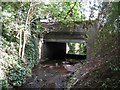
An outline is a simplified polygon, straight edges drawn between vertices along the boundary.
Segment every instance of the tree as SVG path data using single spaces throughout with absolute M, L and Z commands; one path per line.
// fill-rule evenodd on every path
M 2 66 L 3 66 L 5 71 L 3 72 L 5 73 L 7 78 L 6 77 L 4 81 L 3 79 L 3 86 L 7 86 L 9 84 L 15 86 L 21 86 L 25 81 L 26 76 L 30 74 L 32 69 L 34 66 L 34 65 L 38 63 L 38 58 L 37 54 L 38 52 L 38 48 L 35 41 L 37 41 L 35 36 L 37 36 L 36 34 L 42 33 L 43 34 L 44 32 L 45 31 L 40 29 L 41 25 L 40 20 L 43 19 L 47 19 L 45 18 L 52 20 L 59 21 L 64 23 L 68 23 L 72 21 L 80 21 L 86 17 L 80 12 L 80 10 L 81 4 L 78 2 L 65 2 L 55 3 L 51 3 L 47 5 L 43 3 L 31 2 L 0 2 L 1 4 L 2 10 L 1 14 L 2 14 L 1 18 L 2 25 L 2 29 L 1 31 L 2 33 L 0 42 L 2 43 L 0 47 L 1 52 L 7 53 L 5 55 L 5 56 L 2 54 L 1 53 L 2 57 L 0 57 L 4 62 Z M 0 63 L 2 63 L 1 60 Z

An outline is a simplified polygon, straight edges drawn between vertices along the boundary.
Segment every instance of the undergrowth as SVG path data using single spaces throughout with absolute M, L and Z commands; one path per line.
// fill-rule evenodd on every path
M 6 40 L 6 39 L 1 36 L 0 37 L 0 70 L 1 68 L 0 74 L 2 71 L 3 75 L 0 76 L 0 81 L 2 81 L 2 89 L 4 90 L 8 88 L 8 86 L 20 86 L 25 83 L 26 79 L 26 77 L 30 75 L 31 73 L 32 68 L 38 63 L 38 49 L 37 44 L 35 39 L 36 38 L 32 36 L 29 41 L 27 45 L 26 46 L 25 56 L 26 58 L 27 59 L 23 60 L 22 59 L 18 57 L 18 52 L 19 44 L 16 42 L 10 42 Z

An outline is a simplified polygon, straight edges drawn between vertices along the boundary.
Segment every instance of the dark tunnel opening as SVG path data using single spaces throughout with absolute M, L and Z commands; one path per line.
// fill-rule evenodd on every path
M 44 42 L 44 46 L 43 44 L 44 50 L 43 48 L 44 52 L 42 53 L 44 53 L 43 57 L 45 58 L 43 59 L 53 60 L 57 60 L 62 59 L 60 60 L 67 59 L 75 59 L 82 60 L 86 59 L 86 43 L 84 48 L 83 51 L 85 48 L 85 52 L 83 53 L 81 53 L 80 47 L 79 49 L 78 47 L 76 51 L 76 47 L 75 45 L 78 44 L 78 43 L 74 43 L 74 44 L 73 43 L 74 47 L 69 48 L 71 50 L 68 50 L 68 44 L 70 47 L 69 43 L 70 44 L 72 43 L 60 42 Z M 80 46 L 81 45 L 79 42 L 79 45 Z M 73 54 L 72 52 L 73 50 Z

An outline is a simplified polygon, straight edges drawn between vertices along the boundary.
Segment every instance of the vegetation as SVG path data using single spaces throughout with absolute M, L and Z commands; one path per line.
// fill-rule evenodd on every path
M 71 54 L 82 55 L 86 55 L 86 43 L 84 42 L 80 43 L 67 43 L 67 44 L 69 48 L 68 47 L 68 52 L 66 53 Z
M 41 20 L 45 19 L 49 21 L 54 21 L 61 22 L 67 25 L 72 25 L 70 24 L 77 21 L 81 21 L 85 19 L 85 15 L 83 15 L 80 11 L 81 7 L 81 3 L 79 2 L 63 2 L 48 4 L 32 2 L 0 2 L 1 6 L 0 7 L 1 12 L 2 10 L 0 21 L 2 25 L 1 24 L 0 35 L 0 81 L 2 81 L 2 88 L 3 90 L 9 87 L 10 86 L 19 86 L 23 85 L 26 81 L 26 78 L 31 76 L 32 68 L 39 63 L 39 59 L 38 40 L 38 36 L 43 37 L 44 33 L 46 33 L 46 30 L 41 25 L 40 19 Z M 102 76 L 107 76 L 106 71 L 110 70 L 110 74 L 115 75 L 117 76 L 114 78 L 108 77 L 104 79 L 105 81 L 101 83 L 99 87 L 112 87 L 119 87 L 120 81 L 117 79 L 120 79 L 118 76 L 118 72 L 120 71 L 120 64 L 119 55 L 117 55 L 120 48 L 118 44 L 120 44 L 119 40 L 118 38 L 120 34 L 119 27 L 119 21 L 120 17 L 118 13 L 117 14 L 119 5 L 118 3 L 110 3 L 110 5 L 106 7 L 108 4 L 104 3 L 101 9 L 101 12 L 98 18 L 100 20 L 102 19 L 103 22 L 100 22 L 100 24 L 98 36 L 96 40 L 95 49 L 93 52 L 94 56 L 93 58 L 96 60 L 101 59 L 103 63 L 104 62 L 110 62 L 106 66 L 105 72 L 101 72 L 104 68 L 103 66 L 102 69 L 95 71 L 95 75 L 97 74 L 101 75 L 102 73 L 106 73 Z M 84 44 L 83 45 L 81 44 L 82 51 L 84 51 L 83 54 L 86 52 Z M 109 57 L 110 55 L 110 58 L 106 58 L 106 56 Z M 89 84 L 89 86 L 91 82 L 86 84 L 85 85 Z M 94 76 L 97 81 L 96 77 L 98 76 Z M 114 52 L 111 54 L 111 53 L 108 52 Z M 114 56 L 112 58 L 113 53 Z
M 108 9 L 108 11 L 106 13 L 110 13 L 108 16 L 106 16 L 106 20 L 107 21 L 105 25 L 104 28 L 102 28 L 102 31 L 99 33 L 97 42 L 96 42 L 96 45 L 97 45 L 97 50 L 95 51 L 97 55 L 98 53 L 101 53 L 101 57 L 105 58 L 105 55 L 107 57 L 106 59 L 103 59 L 109 62 L 106 68 L 108 68 L 106 71 L 106 72 L 103 73 L 107 74 L 107 75 L 104 76 L 104 77 L 107 76 L 109 74 L 109 76 L 107 78 L 105 78 L 104 82 L 102 84 L 101 86 L 102 88 L 120 88 L 119 85 L 120 85 L 120 78 L 119 78 L 119 73 L 118 73 L 120 71 L 120 58 L 118 54 L 120 49 L 119 44 L 120 44 L 119 42 L 119 38 L 118 38 L 120 34 L 120 31 L 119 31 L 119 20 L 120 20 L 120 18 L 119 18 L 120 16 L 119 16 L 119 10 L 118 9 L 119 8 L 119 3 L 118 2 L 115 2 L 110 5 L 107 2 L 108 5 L 107 8 L 111 7 L 111 9 L 110 10 Z M 107 54 L 109 54 L 109 56 L 107 57 Z M 109 60 L 107 60 L 107 58 L 109 57 Z M 103 52 L 104 49 L 104 53 L 101 53 L 101 52 Z M 108 74 L 106 72 L 109 72 Z M 104 6 L 103 8 L 106 7 Z M 104 4 L 106 4 L 105 2 Z M 102 41 L 102 43 L 100 43 Z M 98 48 L 100 49 L 98 50 Z M 113 44 L 113 43 L 115 43 Z M 103 10 L 104 11 L 104 10 Z
M 80 6 L 81 6 L 79 2 L 69 2 L 61 3 L 49 4 L 47 5 L 43 3 L 27 2 L 0 2 L 1 6 L 1 12 L 2 10 L 1 17 L 2 27 L 0 31 L 1 32 L 0 41 L 0 54 L 1 52 L 0 59 L 0 67 L 2 71 L 3 73 L 4 71 L 4 76 L 1 78 L 2 82 L 2 87 L 3 89 L 8 87 L 9 85 L 14 86 L 21 86 L 26 81 L 26 77 L 31 75 L 31 71 L 34 66 L 34 65 L 38 64 L 39 60 L 38 59 L 39 55 L 38 54 L 38 40 L 37 40 L 39 33 L 41 36 L 39 37 L 42 37 L 42 35 L 44 32 L 45 31 L 40 29 L 41 26 L 40 19 L 46 19 L 58 21 L 61 21 L 65 23 L 71 21 L 75 21 L 79 19 L 81 22 L 82 18 L 86 18 L 79 12 Z
M 103 20 L 101 24 L 100 22 L 99 24 L 103 25 L 99 27 L 99 33 L 97 34 L 97 38 L 94 45 L 94 50 L 90 53 L 93 53 L 94 54 L 92 58 L 92 60 L 88 61 L 87 62 L 83 67 L 79 68 L 78 69 L 75 73 L 72 78 L 74 78 L 78 77 L 78 81 L 77 84 L 74 85 L 73 88 L 95 88 L 106 89 L 111 88 L 113 89 L 120 88 L 120 76 L 119 78 L 120 72 L 119 74 L 120 68 L 120 58 L 119 54 L 120 48 L 119 37 L 120 33 L 119 28 L 119 14 L 118 10 L 119 4 L 118 2 L 114 3 L 116 2 L 112 3 L 103 3 L 102 10 L 101 8 L 100 18 L 103 17 L 102 20 Z M 74 80 L 70 78 L 70 81 L 73 82 L 72 85 L 75 81 Z M 69 83 L 68 85 L 68 89 L 70 87 Z

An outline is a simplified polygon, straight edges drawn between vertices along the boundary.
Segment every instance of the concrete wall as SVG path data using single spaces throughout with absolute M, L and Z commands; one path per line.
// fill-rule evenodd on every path
M 93 23 L 92 27 L 90 26 L 88 26 L 88 29 L 86 33 L 88 35 L 87 42 L 87 58 L 88 60 L 92 60 L 94 56 L 94 52 L 95 44 L 98 34 L 99 30 L 98 32 L 99 25 L 97 21 Z
M 87 44 L 87 58 L 88 60 L 91 60 L 94 54 L 94 45 L 95 45 L 95 41 L 97 37 L 98 30 L 99 26 L 97 21 L 92 22 L 92 25 L 91 24 L 89 24 L 89 22 L 85 23 L 88 24 L 88 25 L 85 26 L 86 28 L 83 28 L 84 27 L 84 24 L 85 22 L 82 23 L 77 23 L 77 25 L 76 24 L 75 25 L 72 25 L 68 27 L 65 25 L 57 23 L 57 24 L 53 24 L 52 25 L 48 23 L 48 25 L 45 22 L 43 26 L 46 27 L 46 29 L 48 29 L 48 31 L 51 33 L 52 33 L 52 32 L 55 33 L 54 35 L 52 35 L 50 37 L 49 32 L 48 35 L 49 35 L 49 37 L 46 37 L 46 39 L 50 39 L 52 40 L 57 38 L 57 40 L 56 40 L 57 42 L 55 42 L 55 40 L 54 40 L 54 42 L 44 42 L 43 47 L 42 47 L 42 52 L 41 53 L 42 54 L 42 59 L 43 59 L 47 57 L 47 58 L 52 58 L 53 57 L 57 58 L 58 57 L 58 58 L 61 58 L 65 56 L 66 51 L 65 51 L 66 50 L 66 45 L 65 42 L 63 43 L 63 42 L 61 43 L 57 41 L 58 39 L 62 39 L 63 40 L 63 39 L 66 39 L 67 41 L 66 42 L 68 41 L 68 39 L 70 40 L 72 40 L 72 38 L 76 40 L 78 40 L 78 39 L 81 40 L 82 39 L 86 41 L 86 44 Z M 74 35 L 71 34 L 71 35 L 70 34 L 68 35 L 66 34 L 64 35 L 64 36 L 63 35 L 59 35 L 59 32 L 63 33 L 63 32 L 66 32 L 67 33 L 68 32 L 68 33 L 71 33 L 71 30 L 72 32 L 76 32 L 77 34 L 74 34 Z M 67 36 L 67 39 L 63 37 L 65 37 L 65 35 Z M 86 37 L 86 34 L 87 34 L 88 37 Z M 72 36 L 75 36 L 75 37 L 72 37 Z M 86 28 L 88 28 L 87 30 Z M 83 33 L 82 35 L 81 33 Z M 69 36 L 69 38 L 68 37 Z M 57 34 L 56 34 L 57 33 Z M 85 34 L 86 33 L 86 34 Z M 58 34 L 58 35 L 57 35 Z M 81 38 L 82 37 L 82 38 Z

